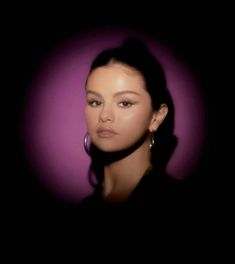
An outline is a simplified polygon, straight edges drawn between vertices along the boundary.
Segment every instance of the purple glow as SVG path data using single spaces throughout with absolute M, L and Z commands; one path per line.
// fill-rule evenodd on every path
M 92 60 L 101 50 L 121 44 L 122 40 L 130 35 L 142 38 L 155 56 L 159 59 L 165 70 L 169 89 L 173 98 L 175 109 L 175 134 L 178 138 L 178 145 L 167 167 L 168 172 L 177 178 L 184 178 L 193 171 L 200 156 L 205 134 L 205 108 L 200 90 L 187 67 L 168 49 L 148 37 L 141 34 L 122 30 L 117 31 L 113 30 L 111 34 L 103 31 L 95 34 L 79 36 L 64 43 L 53 51 L 43 62 L 31 86 L 22 118 L 22 133 L 27 155 L 44 186 L 56 196 L 68 201 L 79 201 L 92 191 L 87 177 L 90 160 L 83 147 L 83 138 L 86 132 L 84 113 L 85 107 L 85 82 Z

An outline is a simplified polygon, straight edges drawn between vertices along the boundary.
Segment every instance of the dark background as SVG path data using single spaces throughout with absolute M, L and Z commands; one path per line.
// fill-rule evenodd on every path
M 24 98 L 28 91 L 30 82 L 37 70 L 43 57 L 60 42 L 74 35 L 94 29 L 101 26 L 111 29 L 113 25 L 131 28 L 147 34 L 166 44 L 191 67 L 205 95 L 208 128 L 206 137 L 206 141 L 199 165 L 194 175 L 188 179 L 186 185 L 189 191 L 194 197 L 194 201 L 200 209 L 198 213 L 205 214 L 214 211 L 221 202 L 222 193 L 226 192 L 226 181 L 224 177 L 227 167 L 221 167 L 222 159 L 220 155 L 225 137 L 221 133 L 219 122 L 226 122 L 224 113 L 220 107 L 223 100 L 223 92 L 227 93 L 226 86 L 221 87 L 221 77 L 226 65 L 223 60 L 226 56 L 228 38 L 231 34 L 230 27 L 230 16 L 224 8 L 215 5 L 209 7 L 194 5 L 187 6 L 181 5 L 160 7 L 156 2 L 154 6 L 135 3 L 128 7 L 123 3 L 114 3 L 103 5 L 92 3 L 68 7 L 63 5 L 52 6 L 32 6 L 9 8 L 9 15 L 6 23 L 7 39 L 7 53 L 11 76 L 8 81 L 10 85 L 10 106 L 13 115 L 9 118 L 10 137 L 10 163 L 8 167 L 6 177 L 9 183 L 5 197 L 8 209 L 21 219 L 35 216 L 44 218 L 58 213 L 62 215 L 77 211 L 77 205 L 67 204 L 57 200 L 40 186 L 27 161 L 19 137 L 20 114 L 24 105 Z

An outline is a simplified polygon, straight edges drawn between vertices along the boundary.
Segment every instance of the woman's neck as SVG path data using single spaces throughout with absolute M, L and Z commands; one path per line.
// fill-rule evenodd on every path
M 142 177 L 147 169 L 151 166 L 150 159 L 150 153 L 149 144 L 146 142 L 133 152 L 127 156 L 121 159 L 109 164 L 104 167 L 104 171 L 103 194 L 103 198 L 108 202 L 121 202 L 126 200 L 130 195 L 139 182 Z

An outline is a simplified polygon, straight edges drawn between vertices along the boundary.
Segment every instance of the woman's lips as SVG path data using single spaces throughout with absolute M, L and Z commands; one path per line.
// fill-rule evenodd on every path
M 98 136 L 102 138 L 109 138 L 115 136 L 113 135 L 117 135 L 117 131 L 116 133 L 113 129 L 107 128 L 101 128 L 103 127 L 99 128 L 98 127 L 97 132 Z

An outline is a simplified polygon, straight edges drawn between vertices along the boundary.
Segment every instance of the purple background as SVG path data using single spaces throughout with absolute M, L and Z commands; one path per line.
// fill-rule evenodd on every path
M 160 61 L 165 71 L 169 89 L 173 98 L 175 109 L 175 134 L 178 139 L 178 144 L 169 162 L 166 170 L 176 178 L 182 179 L 190 175 L 196 167 L 199 160 L 205 138 L 206 128 L 206 111 L 202 92 L 188 65 L 184 64 L 182 60 L 167 47 L 148 36 L 134 32 L 119 30 L 112 30 L 112 33 L 103 31 L 97 31 L 71 38 L 59 44 L 45 57 L 31 83 L 22 117 L 22 128 L 21 132 L 27 156 L 37 176 L 45 188 L 57 197 L 67 201 L 79 201 L 92 191 L 87 176 L 90 160 L 83 147 L 83 140 L 86 130 L 84 115 L 85 101 L 85 82 L 92 59 L 103 49 L 119 45 L 125 37 L 132 35 L 143 38 L 150 50 Z

